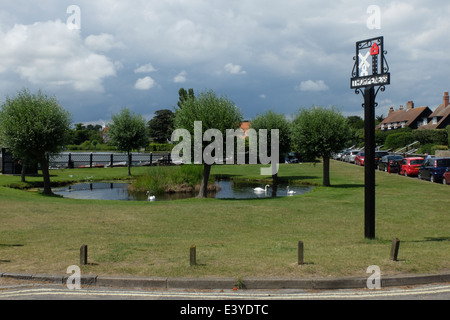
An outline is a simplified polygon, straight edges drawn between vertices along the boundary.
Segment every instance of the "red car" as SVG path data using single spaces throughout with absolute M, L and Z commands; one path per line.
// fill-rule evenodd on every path
M 355 157 L 355 164 L 358 165 L 364 166 L 365 161 L 364 161 L 365 159 L 364 152 L 358 152 L 356 156 Z
M 417 176 L 419 172 L 419 168 L 422 164 L 424 162 L 424 158 L 420 157 L 412 157 L 408 158 L 404 158 L 401 163 L 400 166 L 399 174 L 401 174 L 407 176 Z
M 450 167 L 448 168 L 447 169 L 443 176 L 443 182 L 442 180 L 443 184 L 445 184 L 450 185 Z

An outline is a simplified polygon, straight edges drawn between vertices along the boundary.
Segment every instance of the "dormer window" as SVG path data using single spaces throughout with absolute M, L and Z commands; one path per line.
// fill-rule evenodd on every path
M 437 117 L 433 117 L 432 122 L 433 124 L 437 124 L 438 122 Z

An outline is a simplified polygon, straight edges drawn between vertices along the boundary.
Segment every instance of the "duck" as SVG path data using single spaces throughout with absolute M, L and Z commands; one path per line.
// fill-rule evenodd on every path
M 264 189 L 258 187 L 253 189 L 255 193 L 256 192 L 258 193 L 263 192 L 267 192 L 267 188 L 271 186 L 267 185 L 266 185 Z
M 296 194 L 296 191 L 291 190 L 290 192 L 289 187 L 288 185 L 286 189 L 287 189 L 287 194 L 290 195 Z
M 156 196 L 153 195 L 153 196 L 150 195 L 150 191 L 147 191 L 148 199 L 148 201 L 155 201 L 156 200 Z

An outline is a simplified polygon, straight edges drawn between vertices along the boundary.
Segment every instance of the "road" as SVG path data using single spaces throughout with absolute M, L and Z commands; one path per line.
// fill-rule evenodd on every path
M 70 290 L 66 287 L 61 285 L 12 285 L 0 286 L 0 300 L 181 300 L 190 301 L 213 300 L 241 300 L 264 301 L 341 300 L 450 300 L 450 284 L 440 284 L 409 287 L 393 288 L 387 288 L 376 290 L 334 290 L 326 291 L 304 290 L 219 290 L 170 290 L 166 289 L 146 290 L 134 290 L 117 288 L 83 287 L 77 290 Z

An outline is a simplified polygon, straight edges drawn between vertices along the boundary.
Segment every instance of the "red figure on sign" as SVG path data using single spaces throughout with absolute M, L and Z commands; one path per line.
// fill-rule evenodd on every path
M 375 42 L 371 48 L 370 53 L 371 51 L 371 55 L 378 55 L 379 53 L 379 47 Z

